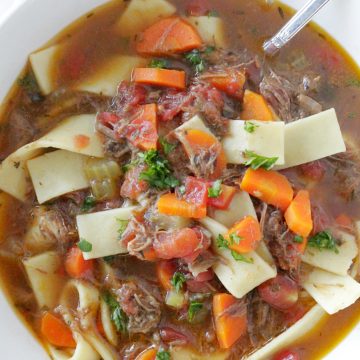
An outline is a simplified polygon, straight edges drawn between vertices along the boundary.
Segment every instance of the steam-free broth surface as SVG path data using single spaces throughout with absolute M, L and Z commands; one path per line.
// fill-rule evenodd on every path
M 266 59 L 261 50 L 262 42 L 273 35 L 292 15 L 291 10 L 277 2 L 271 5 L 261 1 L 229 0 L 168 1 L 176 7 L 176 12 L 163 17 L 199 17 L 222 20 L 226 43 L 202 43 L 181 51 L 163 50 L 165 39 L 154 45 L 153 54 L 140 52 L 140 46 L 146 37 L 146 28 L 131 34 L 123 34 L 117 23 L 132 1 L 114 1 L 90 12 L 64 30 L 44 48 L 61 43 L 51 60 L 50 82 L 53 90 L 45 94 L 30 62 L 19 77 L 3 108 L 0 124 L 0 156 L 3 161 L 20 147 L 39 139 L 75 115 L 96 114 L 96 140 L 102 144 L 104 157 L 84 152 L 93 137 L 77 133 L 70 152 L 80 155 L 84 170 L 78 169 L 89 184 L 47 200 L 40 204 L 29 179 L 24 202 L 3 192 L 0 196 L 0 270 L 4 291 L 22 318 L 55 359 L 61 354 L 71 354 L 81 335 L 100 359 L 180 359 L 182 348 L 211 359 L 240 359 L 256 351 L 301 319 L 317 303 L 302 285 L 314 268 L 301 260 L 302 253 L 312 248 L 334 254 L 344 244 L 340 234 L 347 234 L 358 249 L 357 223 L 360 219 L 359 187 L 360 163 L 358 139 L 360 135 L 359 115 L 360 78 L 358 68 L 340 46 L 317 26 L 308 26 L 273 59 Z M 245 133 L 255 134 L 262 122 L 282 121 L 289 124 L 331 108 L 335 109 L 347 150 L 306 164 L 287 167 L 271 156 L 261 158 L 250 149 L 244 149 L 244 161 L 228 163 L 224 139 L 229 135 L 230 122 L 245 119 Z M 354 327 L 360 317 L 360 305 L 357 300 L 353 305 L 322 320 L 311 332 L 294 340 L 291 345 L 270 354 L 268 359 L 284 360 L 288 350 L 293 359 L 320 359 Z M 131 69 L 128 78 L 119 80 L 118 93 L 112 95 L 84 90 L 84 84 L 99 80 L 109 60 L 126 55 L 138 59 L 135 68 L 150 68 L 159 76 L 159 70 L 174 71 L 172 79 L 137 81 L 137 70 Z M 249 266 L 258 260 L 267 276 L 239 298 L 218 273 L 217 260 L 226 267 L 225 254 L 238 265 Z M 26 263 L 35 257 L 51 252 L 59 263 L 52 275 L 59 282 L 57 299 L 45 299 L 41 305 Z M 262 193 L 247 190 L 244 178 L 252 173 L 271 172 L 284 177 L 291 193 L 288 203 L 265 199 Z M 301 190 L 311 198 L 311 228 L 307 235 L 295 231 L 286 214 Z M 96 244 L 81 235 L 81 220 L 88 229 L 96 221 L 105 226 L 93 238 L 107 237 L 106 226 L 115 228 L 116 252 L 98 257 Z M 240 185 L 255 214 L 239 218 L 235 225 L 220 222 L 219 211 L 226 211 L 240 193 Z M 96 304 L 80 310 L 70 305 L 69 294 L 78 291 L 78 285 L 93 295 Z M 46 313 L 62 324 L 67 337 L 55 343 L 45 329 Z M 113 211 L 122 207 L 131 215 L 114 215 L 111 220 L 86 220 L 85 215 Z M 205 133 L 199 128 L 180 129 L 198 114 L 210 133 Z M 264 105 L 248 110 L 247 99 L 252 94 L 261 94 Z M 347 270 L 355 279 L 359 279 L 358 258 L 356 254 Z M 32 157 L 32 162 L 45 153 L 70 149 L 51 145 Z M 162 36 L 177 26 L 186 26 L 200 38 L 193 26 L 176 19 Z M 219 237 L 204 219 L 215 219 L 224 233 Z M 260 242 L 269 250 L 270 262 L 260 253 Z M 249 244 L 244 226 L 251 226 Z M 179 73 L 185 75 L 186 83 L 182 83 Z M 164 86 L 164 80 L 172 82 L 173 86 Z M 13 167 L 23 166 L 20 159 Z M 274 165 L 287 168 L 278 171 Z M 149 358 L 141 357 L 147 350 Z

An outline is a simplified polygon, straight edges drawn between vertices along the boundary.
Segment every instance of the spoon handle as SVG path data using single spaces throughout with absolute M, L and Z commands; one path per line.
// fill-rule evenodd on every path
M 303 6 L 285 25 L 274 37 L 267 41 L 263 45 L 263 49 L 266 54 L 272 56 L 281 48 L 293 38 L 312 18 L 324 5 L 331 0 L 311 0 Z

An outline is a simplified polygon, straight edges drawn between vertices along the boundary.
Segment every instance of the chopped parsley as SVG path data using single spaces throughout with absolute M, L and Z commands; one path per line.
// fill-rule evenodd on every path
M 225 239 L 223 235 L 219 234 L 216 240 L 216 244 L 218 248 L 227 249 L 229 249 L 229 246 L 235 243 L 235 244 L 239 244 L 242 239 L 241 237 L 234 233 L 233 233 L 231 234 L 230 235 L 230 242 L 226 239 Z M 240 261 L 253 264 L 253 259 L 245 256 L 233 250 L 231 250 L 231 254 L 232 256 L 236 261 Z
M 176 292 L 180 292 L 182 290 L 183 286 L 186 281 L 185 275 L 179 272 L 175 272 L 171 280 L 171 284 L 173 285 L 176 291 Z
M 222 192 L 222 188 L 221 184 L 222 184 L 221 180 L 218 180 L 214 182 L 210 188 L 208 188 L 208 197 L 211 198 L 216 198 L 220 196 Z
M 161 137 L 160 136 L 159 141 L 161 145 L 165 155 L 167 155 L 171 153 L 176 147 L 176 144 L 169 143 L 165 138 Z
M 326 250 L 334 251 L 335 253 L 339 253 L 336 240 L 329 231 L 323 231 L 318 233 L 309 239 L 307 246 L 319 249 L 320 251 L 325 249 Z
M 235 233 L 231 233 L 229 237 L 230 237 L 231 244 L 235 244 L 239 245 L 239 244 L 242 239 L 243 238 L 239 236 Z
M 255 261 L 251 258 L 249 258 L 233 250 L 231 250 L 231 254 L 233 258 L 237 261 L 240 261 L 251 264 Z
M 208 55 L 210 54 L 216 49 L 215 46 L 207 46 L 203 52 L 203 54 Z
M 111 314 L 111 319 L 115 326 L 118 332 L 120 332 L 124 334 L 128 332 L 127 331 L 128 317 L 127 316 L 114 296 L 109 292 L 105 292 L 102 296 L 107 305 L 109 306 Z
M 244 165 L 249 166 L 253 169 L 256 170 L 260 168 L 265 168 L 263 169 L 269 170 L 273 167 L 278 159 L 278 157 L 270 157 L 272 158 L 261 156 L 253 152 L 254 151 L 245 150 L 244 154 L 247 159 L 249 159 L 244 162 Z
M 197 49 L 195 49 L 190 52 L 184 55 L 185 59 L 194 67 L 196 73 L 200 73 L 204 71 L 205 69 L 205 63 L 201 55 L 201 52 Z
M 198 302 L 194 301 L 191 301 L 189 306 L 188 313 L 188 319 L 190 322 L 193 321 L 193 320 L 195 316 L 203 307 L 203 303 Z
M 294 242 L 299 243 L 299 244 L 303 243 L 303 237 L 299 235 L 296 235 L 294 238 Z
M 178 192 L 180 195 L 184 195 L 186 191 L 185 185 L 182 185 L 177 188 Z
M 244 124 L 244 130 L 249 133 L 253 133 L 258 126 L 259 128 L 259 125 L 257 125 L 250 121 L 245 121 Z
M 96 203 L 96 199 L 92 196 L 87 196 L 84 200 L 84 201 L 81 207 L 81 211 L 83 212 L 87 212 L 93 208 L 95 207 Z
M 170 353 L 167 351 L 162 350 L 158 352 L 157 351 L 156 359 L 154 360 L 170 360 L 171 358 Z
M 168 60 L 164 59 L 152 59 L 149 64 L 149 67 L 154 68 L 168 68 L 169 64 Z
M 209 16 L 207 17 L 219 17 L 219 15 L 218 11 L 214 10 L 210 10 L 207 15 Z
M 159 155 L 158 150 L 150 150 L 143 153 L 138 153 L 138 160 L 139 162 L 147 165 L 147 169 L 146 169 L 140 173 L 139 179 L 145 181 L 152 187 L 161 190 L 169 189 L 170 188 L 174 188 L 179 185 L 179 180 L 174 177 L 171 172 L 168 161 Z
M 92 250 L 92 244 L 86 240 L 84 239 L 80 239 L 80 240 L 77 245 L 79 249 L 83 252 L 91 252 Z
M 118 235 L 118 237 L 120 240 L 129 222 L 129 220 L 122 220 L 117 218 L 116 220 L 118 224 L 118 231 L 117 229 Z
M 228 249 L 229 248 L 229 244 L 228 240 L 225 239 L 223 235 L 219 234 L 217 238 L 216 239 L 216 244 L 218 248 Z

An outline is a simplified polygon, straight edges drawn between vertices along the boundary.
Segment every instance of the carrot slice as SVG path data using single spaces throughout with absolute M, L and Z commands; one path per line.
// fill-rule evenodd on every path
M 184 20 L 178 17 L 170 17 L 172 18 L 163 19 L 154 24 L 144 31 L 137 44 L 136 49 L 138 53 L 144 55 L 159 56 L 185 52 L 193 49 L 198 48 L 202 45 L 202 41 L 199 35 L 192 25 L 191 25 Z
M 73 336 L 71 329 L 66 325 L 64 321 L 51 313 L 47 311 L 43 316 L 41 320 L 41 332 L 45 339 L 51 344 L 58 347 L 72 348 L 76 348 L 76 343 Z
M 73 246 L 68 252 L 66 256 L 65 263 L 65 269 L 68 275 L 74 278 L 83 278 L 91 275 L 93 270 L 94 264 L 94 260 L 85 260 L 83 256 L 82 252 L 77 246 Z
M 226 210 L 229 206 L 237 190 L 235 187 L 222 184 L 221 187 L 221 192 L 219 196 L 215 198 L 213 198 L 209 197 L 207 201 L 208 205 L 214 207 L 218 209 Z
M 135 359 L 136 360 L 154 360 L 156 359 L 157 351 L 155 348 L 151 347 L 151 348 L 146 349 L 138 355 Z
M 293 198 L 293 190 L 290 183 L 285 176 L 276 171 L 261 169 L 254 170 L 248 167 L 240 184 L 241 189 L 258 198 L 266 203 L 273 205 L 285 211 L 290 204 Z
M 157 277 L 160 283 L 165 290 L 171 290 L 172 288 L 171 280 L 175 272 L 176 268 L 176 266 L 174 262 L 168 260 L 164 260 L 156 263 L 156 269 Z
M 249 90 L 245 90 L 243 102 L 243 109 L 240 116 L 242 120 L 253 120 L 270 121 L 274 120 L 274 118 L 271 110 L 263 96 Z
M 182 143 L 185 151 L 189 157 L 193 157 L 205 152 L 211 152 L 209 156 L 215 156 L 216 158 L 214 165 L 214 170 L 211 176 L 211 179 L 216 179 L 220 177 L 227 164 L 226 156 L 221 144 L 215 136 L 206 132 L 196 129 L 189 129 L 184 134 Z
M 229 69 L 222 74 L 214 74 L 214 76 L 205 77 L 205 79 L 211 83 L 214 87 L 237 99 L 242 99 L 244 94 L 243 89 L 246 79 L 244 72 L 237 69 Z
M 142 106 L 137 114 L 135 119 L 128 125 L 126 132 L 126 136 L 129 141 L 135 146 L 145 151 L 157 148 L 158 135 L 157 128 L 157 104 L 147 104 Z
M 309 192 L 305 190 L 300 190 L 290 204 L 286 211 L 284 215 L 286 222 L 290 230 L 296 234 L 306 238 L 311 232 L 313 228 L 313 223 L 311 213 L 311 206 Z
M 184 71 L 163 69 L 153 68 L 136 68 L 133 72 L 132 79 L 134 82 L 143 84 L 156 86 L 171 87 L 183 90 L 186 86 L 186 75 Z
M 188 218 L 202 218 L 206 217 L 207 210 L 205 206 L 199 206 L 195 204 L 186 202 L 185 200 L 181 200 L 177 198 L 175 194 L 169 193 L 161 196 L 158 201 L 157 206 L 160 213 L 168 215 L 180 216 Z
M 234 224 L 232 228 L 228 232 L 224 237 L 230 242 L 229 248 L 239 253 L 246 253 L 256 249 L 262 237 L 259 222 L 251 216 L 246 216 L 245 218 L 238 222 Z
M 244 311 L 239 310 L 234 312 L 230 311 L 227 314 L 226 310 L 235 305 L 238 300 L 233 296 L 229 294 L 223 293 L 219 293 L 213 296 L 213 311 L 216 333 L 219 342 L 220 348 L 225 349 L 230 348 L 241 336 L 245 334 L 247 327 L 247 323 L 246 308 L 244 305 Z

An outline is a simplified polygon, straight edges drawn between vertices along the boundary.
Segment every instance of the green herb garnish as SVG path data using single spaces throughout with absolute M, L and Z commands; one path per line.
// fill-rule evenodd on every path
M 118 224 L 118 228 L 117 233 L 118 231 L 118 237 L 120 240 L 122 236 L 128 225 L 129 221 L 130 220 L 122 220 L 117 218 L 116 220 Z
M 80 240 L 77 245 L 79 249 L 83 252 L 91 252 L 92 250 L 92 244 L 86 240 L 84 239 L 80 239 Z
M 207 46 L 203 52 L 203 54 L 208 55 L 212 53 L 214 50 L 215 52 L 216 47 L 214 46 Z
M 158 151 L 154 150 L 150 150 L 144 153 L 139 153 L 138 156 L 140 162 L 147 165 L 147 169 L 146 169 L 140 173 L 139 179 L 147 182 L 150 186 L 160 190 L 166 190 L 164 189 L 174 188 L 179 185 L 179 180 L 174 177 L 171 173 L 168 161 L 159 155 Z
M 258 126 L 259 128 L 259 125 L 257 125 L 250 121 L 245 121 L 244 124 L 244 130 L 248 132 L 249 133 L 253 133 Z
M 185 275 L 179 272 L 175 272 L 171 280 L 171 284 L 173 285 L 176 291 L 176 292 L 180 292 L 182 290 L 183 286 L 186 281 Z
M 223 235 L 219 234 L 217 238 L 216 239 L 216 244 L 218 248 L 228 249 L 229 247 L 229 241 L 225 239 Z
M 251 258 L 249 258 L 233 250 L 231 250 L 231 254 L 233 258 L 237 261 L 240 261 L 251 264 L 255 261 Z
M 221 180 L 216 180 L 218 181 L 213 182 L 212 186 L 209 188 L 208 189 L 208 197 L 211 198 L 216 198 L 220 196 L 222 192 L 222 188 L 221 184 L 222 184 Z
M 219 15 L 218 11 L 214 10 L 210 10 L 207 15 L 209 16 L 207 17 L 219 17 Z
M 170 143 L 164 138 L 160 136 L 159 141 L 165 154 L 166 155 L 167 155 L 173 151 L 176 147 L 178 145 Z
M 273 167 L 278 159 L 278 157 L 272 157 L 272 158 L 261 156 L 253 152 L 254 151 L 245 150 L 244 154 L 247 159 L 249 159 L 244 162 L 244 165 L 249 166 L 253 169 L 256 170 L 260 168 L 265 168 L 263 169 L 269 170 Z
M 81 207 L 81 211 L 83 212 L 87 212 L 93 208 L 95 207 L 96 203 L 96 199 L 92 196 L 87 196 L 84 201 Z
M 303 243 L 303 237 L 299 235 L 296 235 L 294 238 L 294 242 L 299 243 L 299 244 Z
M 188 319 L 190 322 L 193 321 L 193 320 L 195 316 L 203 307 L 203 303 L 198 302 L 194 301 L 191 301 L 189 306 L 188 313 Z
M 336 240 L 329 231 L 323 231 L 318 233 L 309 239 L 307 246 L 321 250 L 328 250 L 336 252 L 334 253 L 339 253 L 339 251 L 337 247 L 337 242 Z
M 204 71 L 205 69 L 205 63 L 201 55 L 202 55 L 200 51 L 196 49 L 195 49 L 190 52 L 184 55 L 185 59 L 195 68 L 195 72 L 197 73 L 200 73 Z
M 239 244 L 242 239 L 243 238 L 239 236 L 235 233 L 231 233 L 229 237 L 230 237 L 231 244 L 235 244 L 239 245 Z
M 158 352 L 157 351 L 156 360 L 170 360 L 171 358 L 170 353 L 168 351 L 167 351 L 162 350 Z
M 177 188 L 178 192 L 180 195 L 184 195 L 186 191 L 185 185 L 182 185 Z
M 169 63 L 168 62 L 166 59 L 152 59 L 149 64 L 149 67 L 154 68 L 168 68 Z
M 109 306 L 111 314 L 111 319 L 115 326 L 117 330 L 118 331 L 124 334 L 128 332 L 127 331 L 128 317 L 127 316 L 114 296 L 109 292 L 105 292 L 102 296 L 107 305 Z

